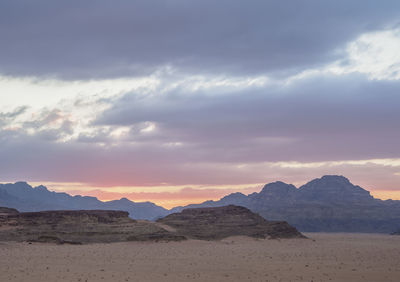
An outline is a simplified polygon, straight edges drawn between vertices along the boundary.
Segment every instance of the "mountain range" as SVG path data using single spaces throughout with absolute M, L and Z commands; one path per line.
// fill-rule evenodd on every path
M 136 219 L 147 219 L 149 220 L 167 215 L 169 211 L 162 207 L 150 202 L 134 202 L 124 198 L 123 199 L 104 202 L 99 200 L 95 197 L 85 196 L 78 195 L 74 196 L 64 193 L 49 191 L 46 187 L 41 185 L 36 187 L 31 186 L 25 182 L 17 182 L 13 184 L 0 184 L 0 206 L 14 208 L 21 212 L 31 212 L 53 210 L 118 210 L 127 211 L 130 217 Z
M 391 233 L 400 229 L 400 201 L 394 200 L 380 200 L 371 196 L 369 191 L 353 184 L 343 176 L 328 175 L 313 180 L 298 188 L 280 181 L 266 184 L 260 192 L 247 195 L 240 193 L 233 193 L 226 196 L 217 201 L 207 201 L 200 204 L 194 204 L 183 207 L 176 207 L 170 210 L 165 209 L 150 202 L 139 203 L 123 198 L 119 200 L 103 202 L 94 197 L 82 196 L 72 196 L 66 193 L 51 192 L 44 186 L 33 187 L 25 182 L 18 182 L 14 184 L 0 184 L 0 206 L 15 208 L 20 211 L 65 210 L 99 209 L 108 210 L 121 210 L 129 212 L 129 216 L 136 219 L 148 219 L 153 220 L 175 212 L 179 212 L 186 208 L 215 207 L 231 205 L 236 205 L 245 207 L 269 220 L 286 221 L 303 232 L 358 232 Z

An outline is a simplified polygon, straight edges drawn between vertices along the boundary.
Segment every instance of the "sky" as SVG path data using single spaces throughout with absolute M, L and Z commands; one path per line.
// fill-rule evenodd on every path
M 0 2 L 0 182 L 28 181 L 34 185 L 45 184 L 51 190 L 98 197 L 104 201 L 126 197 L 134 201 L 151 201 L 169 207 L 219 198 L 229 193 L 239 191 L 246 194 L 260 190 L 265 183 L 279 180 L 299 186 L 325 174 L 343 175 L 381 199 L 400 199 L 400 1 L 359 0 L 249 1 L 224 0 L 106 1 L 9 0 Z

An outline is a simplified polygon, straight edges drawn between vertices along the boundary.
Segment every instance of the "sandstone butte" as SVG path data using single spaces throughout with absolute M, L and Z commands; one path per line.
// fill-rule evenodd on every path
M 211 240 L 217 240 L 232 236 L 242 235 L 258 238 L 306 238 L 296 229 L 285 222 L 268 221 L 244 207 L 230 205 L 222 207 L 210 208 L 186 209 L 179 213 L 169 215 L 154 222 L 142 220 L 134 220 L 128 217 L 128 212 L 107 210 L 78 210 L 27 212 L 19 213 L 16 209 L 0 208 L 0 241 L 8 241 L 49 242 L 61 244 L 66 243 L 74 244 L 119 242 L 128 241 L 178 241 L 188 239 Z

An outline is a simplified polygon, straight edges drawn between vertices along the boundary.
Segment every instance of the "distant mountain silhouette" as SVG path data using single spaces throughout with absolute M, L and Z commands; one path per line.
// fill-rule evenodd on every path
M 186 208 L 209 207 L 217 207 L 231 205 L 243 206 L 259 214 L 268 220 L 285 221 L 302 232 L 359 232 L 392 233 L 400 230 L 400 201 L 390 200 L 382 200 L 372 197 L 368 191 L 358 186 L 353 185 L 348 179 L 342 176 L 329 175 L 313 180 L 298 188 L 293 185 L 278 181 L 265 185 L 260 192 L 247 195 L 240 193 L 233 193 L 226 196 L 217 201 L 209 201 L 199 204 L 194 204 L 183 207 L 176 207 L 170 210 L 165 209 L 150 202 L 137 203 L 124 198 L 115 201 L 103 202 L 94 197 L 82 196 L 72 196 L 66 193 L 49 192 L 45 186 L 39 186 L 34 188 L 25 182 L 18 182 L 14 184 L 0 184 L 0 206 L 15 208 L 21 212 L 51 210 L 120 210 L 129 212 L 130 217 L 136 219 L 147 219 L 152 220 L 163 217 L 171 213 L 179 212 Z
M 185 208 L 226 206 L 232 204 L 246 207 L 269 220 L 284 220 L 302 232 L 363 232 L 390 233 L 400 229 L 400 201 L 388 200 L 384 201 L 371 196 L 369 192 L 362 188 L 354 185 L 345 177 L 328 175 L 311 181 L 297 189 L 295 186 L 278 181 L 267 185 L 258 193 L 253 193 L 247 196 L 241 193 L 235 193 L 228 195 L 217 201 L 207 201 L 201 204 L 194 204 L 183 207 L 176 207 L 170 211 L 177 212 Z
M 51 210 L 120 210 L 129 212 L 129 216 L 136 219 L 147 219 L 151 220 L 169 214 L 168 210 L 149 202 L 140 202 L 142 203 L 133 202 L 125 198 L 118 200 L 103 202 L 94 197 L 84 196 L 72 196 L 66 193 L 51 192 L 44 186 L 39 186 L 34 188 L 25 182 L 18 182 L 14 184 L 0 184 L 0 206 L 14 208 L 22 212 L 29 212 Z

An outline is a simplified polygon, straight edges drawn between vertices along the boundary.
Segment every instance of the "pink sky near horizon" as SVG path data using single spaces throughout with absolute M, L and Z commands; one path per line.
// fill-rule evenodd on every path
M 207 200 L 217 200 L 231 193 L 240 192 L 246 195 L 255 192 L 260 192 L 263 186 L 268 183 L 276 181 L 283 181 L 289 184 L 294 184 L 297 188 L 313 179 L 311 178 L 300 181 L 289 181 L 290 178 L 284 179 L 274 179 L 270 178 L 271 180 L 261 183 L 234 185 L 197 185 L 175 186 L 142 186 L 138 187 L 132 186 L 99 186 L 81 183 L 58 183 L 52 182 L 46 183 L 36 182 L 32 182 L 31 185 L 35 186 L 43 184 L 48 187 L 49 190 L 53 190 L 59 192 L 66 192 L 72 195 L 92 196 L 104 201 L 117 200 L 123 198 L 136 202 L 150 201 L 166 208 L 171 208 L 177 206 L 203 202 Z M 380 179 L 376 179 L 372 181 L 362 178 L 353 177 L 348 179 L 355 185 L 358 185 L 367 190 L 375 197 L 384 200 L 389 199 L 400 200 L 400 191 L 396 189 L 377 189 Z M 390 184 L 386 181 L 386 185 Z
M 245 194 L 261 191 L 260 189 L 251 189 L 247 190 L 225 190 L 215 191 L 201 190 L 192 194 L 176 192 L 176 193 L 165 192 L 145 193 L 120 193 L 97 190 L 82 191 L 76 190 L 70 191 L 71 195 L 81 195 L 97 197 L 100 200 L 104 201 L 117 200 L 122 198 L 126 198 L 135 202 L 142 202 L 149 201 L 168 209 L 178 206 L 184 206 L 190 204 L 194 204 L 201 203 L 208 200 L 217 200 L 231 193 L 238 192 Z M 384 200 L 390 199 L 395 200 L 400 200 L 400 191 L 378 191 L 370 191 L 374 197 Z
M 87 1 L 69 0 L 64 3 L 52 1 L 26 1 L 29 5 L 21 5 L 20 1 L 0 1 L 1 37 L 0 60 L 0 182 L 26 181 L 35 185 L 45 184 L 49 189 L 75 194 L 92 195 L 104 200 L 127 198 L 133 201 L 150 201 L 168 207 L 219 198 L 233 192 L 249 193 L 260 190 L 265 183 L 281 181 L 299 186 L 324 175 L 341 175 L 380 198 L 400 199 L 400 1 L 371 1 L 367 6 L 364 0 L 342 1 L 233 1 L 168 1 L 162 5 L 153 1 Z

